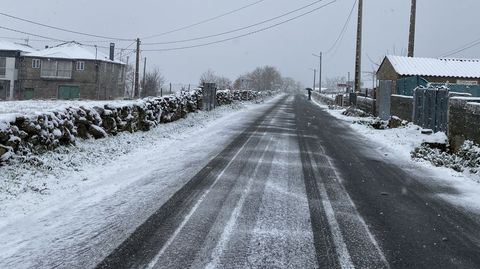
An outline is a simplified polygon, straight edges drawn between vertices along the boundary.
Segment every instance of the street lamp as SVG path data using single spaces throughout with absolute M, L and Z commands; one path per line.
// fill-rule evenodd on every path
M 321 51 L 319 54 L 319 55 L 312 53 L 313 56 L 319 58 L 319 92 L 321 92 L 322 86 L 322 57 L 323 55 Z M 314 88 L 315 90 L 315 87 Z

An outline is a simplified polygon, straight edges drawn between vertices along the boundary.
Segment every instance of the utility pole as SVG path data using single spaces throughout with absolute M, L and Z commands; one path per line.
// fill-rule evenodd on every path
M 363 0 L 359 0 L 358 5 L 358 17 L 357 30 L 356 51 L 355 75 L 355 87 L 354 91 L 356 92 L 360 92 L 361 84 L 361 64 L 362 42 L 362 28 L 363 6 Z
M 136 43 L 137 43 L 136 54 L 136 61 L 135 72 L 134 89 L 133 96 L 139 96 L 139 78 L 140 52 L 140 40 L 141 39 L 137 38 Z
M 312 90 L 314 91 L 315 90 L 316 78 L 316 69 L 313 69 L 314 77 L 313 83 L 313 87 Z
M 347 92 L 350 92 L 350 85 L 351 87 L 350 82 L 350 72 L 348 72 L 347 77 L 347 84 L 346 82 L 347 86 Z
M 319 64 L 320 62 L 319 69 L 319 92 L 321 92 L 322 88 L 322 55 L 323 57 L 322 52 L 320 52 L 319 59 L 320 57 Z
M 123 69 L 123 74 L 122 78 L 123 76 L 124 86 L 124 97 L 126 97 L 128 96 L 127 92 L 128 94 L 127 80 L 126 75 L 127 77 L 128 72 L 129 62 L 129 56 L 127 56 L 126 60 L 126 64 L 124 68 Z
M 408 52 L 408 57 L 414 57 L 415 38 L 416 22 L 416 0 L 412 0 L 411 10 L 410 25 L 409 37 Z
M 144 61 L 143 77 L 142 85 L 142 89 L 144 94 L 145 94 L 145 88 L 146 72 L 146 67 L 147 59 L 145 56 Z
M 321 93 L 322 83 L 322 53 L 321 51 L 318 55 L 316 54 L 311 54 L 314 56 L 319 58 L 319 90 Z

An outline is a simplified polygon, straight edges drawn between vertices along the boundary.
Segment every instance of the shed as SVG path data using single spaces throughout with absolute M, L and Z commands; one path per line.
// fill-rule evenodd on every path
M 407 95 L 412 95 L 414 88 L 421 85 L 425 85 L 429 83 L 441 85 L 448 83 L 450 90 L 470 93 L 475 96 L 480 96 L 480 59 L 464 59 L 442 58 L 425 58 L 415 57 L 393 56 L 390 55 L 385 57 L 377 72 L 377 78 L 381 81 L 392 81 L 392 93 Z

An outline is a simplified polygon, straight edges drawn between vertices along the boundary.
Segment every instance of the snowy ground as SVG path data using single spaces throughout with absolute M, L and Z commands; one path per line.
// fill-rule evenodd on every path
M 455 186 L 460 194 L 444 195 L 443 197 L 452 203 L 467 209 L 480 213 L 480 175 L 476 174 L 472 174 L 467 171 L 462 173 L 457 172 L 451 169 L 442 167 L 437 167 L 426 161 L 412 160 L 410 153 L 424 142 L 438 142 L 447 139 L 445 133 L 437 133 L 433 135 L 429 135 L 421 134 L 421 127 L 411 124 L 400 128 L 381 130 L 375 129 L 367 125 L 355 123 L 360 120 L 365 120 L 365 118 L 343 116 L 342 113 L 345 109 L 329 109 L 327 105 L 314 101 L 319 106 L 327 110 L 333 116 L 343 121 L 351 123 L 351 127 L 365 138 L 372 141 L 378 146 L 375 150 L 384 153 L 386 159 L 396 163 L 400 163 L 407 170 L 414 173 L 420 169 L 426 170 L 433 176 L 427 180 L 436 185 Z
M 98 252 L 98 246 L 109 245 L 113 247 L 119 244 L 125 238 L 118 238 L 117 234 L 126 234 L 140 224 L 168 199 L 170 195 L 196 172 L 192 167 L 201 167 L 217 154 L 232 137 L 234 131 L 243 126 L 268 105 L 262 104 L 241 105 L 223 106 L 212 112 L 202 112 L 189 114 L 188 118 L 172 123 L 162 125 L 148 132 L 140 132 L 132 134 L 123 134 L 98 141 L 90 140 L 80 142 L 74 147 L 62 147 L 39 157 L 45 164 L 37 167 L 26 164 L 13 165 L 0 168 L 0 261 L 0 268 L 50 268 L 54 267 L 73 268 L 64 260 L 75 261 L 83 261 L 80 266 L 84 268 L 94 267 L 93 263 L 113 250 L 106 248 Z

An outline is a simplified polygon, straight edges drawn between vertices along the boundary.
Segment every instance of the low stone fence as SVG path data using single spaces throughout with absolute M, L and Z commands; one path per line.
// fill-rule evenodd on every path
M 462 145 L 465 140 L 470 140 L 480 145 L 480 98 L 464 97 L 451 97 L 449 101 L 448 124 L 448 135 L 451 147 L 455 152 Z
M 159 124 L 175 121 L 202 107 L 202 98 L 201 91 L 191 91 L 175 96 L 156 97 L 143 99 L 133 104 L 121 106 L 104 105 L 103 107 L 70 107 L 61 111 L 48 112 L 30 116 L 24 116 L 18 115 L 8 121 L 0 121 L 0 164 L 15 156 L 22 156 L 26 158 L 32 153 L 40 153 L 57 148 L 58 146 L 75 144 L 77 138 L 87 139 L 92 138 L 98 139 L 124 132 L 147 131 Z M 220 105 L 231 104 L 234 100 L 235 92 L 228 93 L 220 91 L 217 95 L 217 101 Z M 253 100 L 260 96 L 270 96 L 276 92 L 265 92 L 261 93 L 250 91 L 243 100 Z
M 374 99 L 367 97 L 361 96 L 357 96 L 356 99 L 357 108 L 366 112 L 372 115 L 375 115 L 376 111 L 375 107 L 376 105 L 375 99 Z
M 391 114 L 392 116 L 396 116 L 404 120 L 411 122 L 413 121 L 413 96 L 395 95 L 391 95 Z
M 328 95 L 317 93 L 319 92 L 312 92 L 312 98 L 317 101 L 327 105 L 336 105 L 336 100 L 335 98 Z

